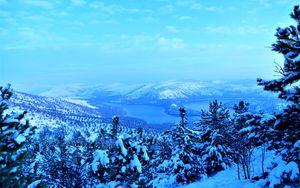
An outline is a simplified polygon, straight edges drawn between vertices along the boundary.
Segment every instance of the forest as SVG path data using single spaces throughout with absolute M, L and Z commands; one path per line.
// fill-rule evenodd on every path
M 118 115 L 112 117 L 111 123 L 90 124 L 68 124 L 58 127 L 32 127 L 30 121 L 25 118 L 28 112 L 10 113 L 10 100 L 14 93 L 10 85 L 0 88 L 1 92 L 0 105 L 0 187 L 26 187 L 30 188 L 39 187 L 159 187 L 174 187 L 183 186 L 196 182 L 204 181 L 233 166 L 237 167 L 235 173 L 227 176 L 234 176 L 240 181 L 245 180 L 261 187 L 300 187 L 300 72 L 300 6 L 295 6 L 290 16 L 297 24 L 282 28 L 277 28 L 275 35 L 277 39 L 272 46 L 272 50 L 282 55 L 285 59 L 282 66 L 278 64 L 275 68 L 279 77 L 273 80 L 257 79 L 257 87 L 261 87 L 266 91 L 275 93 L 286 105 L 282 111 L 267 113 L 262 111 L 252 112 L 248 110 L 251 104 L 246 101 L 237 101 L 230 111 L 221 101 L 215 100 L 211 101 L 207 110 L 201 110 L 198 121 L 190 122 L 186 115 L 187 111 L 183 106 L 178 108 L 179 113 L 178 122 L 169 130 L 162 132 L 150 133 L 141 128 L 129 129 L 121 125 L 122 120 Z M 253 158 L 258 152 L 261 157 L 259 163 L 260 175 L 254 174 L 251 168 Z M 265 167 L 266 153 L 271 151 L 281 160 L 273 161 L 271 166 Z

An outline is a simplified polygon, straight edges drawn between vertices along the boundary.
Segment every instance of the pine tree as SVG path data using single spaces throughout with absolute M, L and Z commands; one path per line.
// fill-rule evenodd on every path
M 194 123 L 196 129 L 200 131 L 199 138 L 200 136 L 199 147 L 198 151 L 200 156 L 202 156 L 202 160 L 207 173 L 207 175 L 211 176 L 220 171 L 225 169 L 230 163 L 231 159 L 229 143 L 229 136 L 228 132 L 230 127 L 230 116 L 229 111 L 220 101 L 220 103 L 216 100 L 210 102 L 209 107 L 207 111 L 202 110 L 200 117 L 200 121 Z
M 264 155 L 266 150 L 267 144 L 270 138 L 272 130 L 271 126 L 274 121 L 275 117 L 270 114 L 266 114 L 262 112 L 258 113 L 252 113 L 248 111 L 249 107 L 249 103 L 245 103 L 244 101 L 240 101 L 239 103 L 234 105 L 233 110 L 234 108 L 234 116 L 233 127 L 231 131 L 230 135 L 232 135 L 231 147 L 234 152 L 234 161 L 237 165 L 239 178 L 240 179 L 239 167 L 242 166 L 244 174 L 244 178 L 247 179 L 251 178 L 250 169 L 250 164 L 253 152 L 256 147 L 262 147 L 262 171 L 264 174 Z
M 207 126 L 206 130 L 201 133 L 200 146 L 201 146 L 198 151 L 199 151 L 200 156 L 202 156 L 202 162 L 203 160 L 204 167 L 208 176 L 211 176 L 224 169 L 229 166 L 231 161 L 230 156 L 230 152 L 231 154 L 230 148 L 225 145 L 223 135 L 219 134 L 219 130 L 217 129 L 213 130 L 208 127 Z
M 198 123 L 198 128 L 201 129 L 201 126 L 205 125 L 212 129 L 219 129 L 221 133 L 226 132 L 227 129 L 230 124 L 230 117 L 229 110 L 221 103 L 223 102 L 217 102 L 219 101 L 215 100 L 211 102 L 210 101 L 209 108 L 207 111 L 203 110 L 202 111 L 200 115 L 200 121 L 194 125 L 196 126 L 196 128 Z
M 210 102 L 208 111 L 202 110 L 200 116 L 200 120 L 194 123 L 195 128 L 201 133 L 198 136 L 200 137 L 198 151 L 198 155 L 202 156 L 202 160 L 206 171 L 209 176 L 213 175 L 229 166 L 231 159 L 231 151 L 230 146 L 231 140 L 231 135 L 229 134 L 230 126 L 231 121 L 229 111 L 221 102 L 215 101 Z
M 181 107 L 179 110 L 181 119 L 181 123 L 174 125 L 176 126 L 170 131 L 165 132 L 171 136 L 174 145 L 172 150 L 172 154 L 170 159 L 163 162 L 158 169 L 160 170 L 163 169 L 168 176 L 175 177 L 177 183 L 182 184 L 190 183 L 195 181 L 201 178 L 206 176 L 205 170 L 202 163 L 201 157 L 197 154 L 197 150 L 196 143 L 198 139 L 198 132 L 192 130 L 187 127 L 187 120 L 185 114 L 186 113 L 185 109 Z
M 279 142 L 276 147 L 281 153 L 284 160 L 288 163 L 297 164 L 300 169 L 300 157 L 299 152 L 296 147 L 300 137 L 300 86 L 299 84 L 300 76 L 300 11 L 299 6 L 295 6 L 293 11 L 291 14 L 291 18 L 295 20 L 297 25 L 284 28 L 278 28 L 276 33 L 277 41 L 272 46 L 272 50 L 283 55 L 285 60 L 282 67 L 278 66 L 276 71 L 280 74 L 280 78 L 268 81 L 258 78 L 258 85 L 263 86 L 265 90 L 278 93 L 278 97 L 289 102 L 289 105 L 284 110 L 284 111 L 276 115 L 276 121 L 274 127 L 278 132 L 274 139 L 274 143 Z M 294 181 L 299 184 L 299 173 L 297 177 L 292 177 L 286 174 L 282 180 L 282 183 L 290 184 Z
M 15 113 L 9 114 L 5 112 L 8 108 L 8 101 L 13 94 L 9 84 L 6 88 L 0 87 L 1 94 L 0 103 L 0 187 L 23 187 L 30 183 L 33 179 L 28 179 L 30 176 L 26 177 L 27 173 L 23 171 L 22 165 L 27 154 L 26 149 L 24 146 L 29 138 L 33 133 L 33 129 L 27 120 L 24 124 L 24 118 L 26 111 L 19 113 Z
M 145 185 L 148 181 L 147 176 L 142 174 L 147 170 L 147 166 L 149 159 L 148 152 L 148 148 L 142 135 L 143 133 L 142 129 L 138 129 L 137 131 L 133 131 L 129 134 L 122 132 L 119 126 L 119 119 L 116 115 L 113 119 L 112 126 L 110 133 L 106 133 L 110 139 L 107 140 L 107 143 L 111 142 L 113 144 L 106 144 L 110 146 L 105 150 L 96 150 L 94 154 L 94 158 L 92 166 L 94 171 L 102 183 L 114 182 L 117 184 L 114 186 L 126 187 L 130 187 L 135 185 L 140 186 Z

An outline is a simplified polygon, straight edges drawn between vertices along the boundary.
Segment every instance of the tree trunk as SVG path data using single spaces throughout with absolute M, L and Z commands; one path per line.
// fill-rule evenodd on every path
M 263 144 L 262 147 L 262 161 L 261 165 L 262 169 L 262 175 L 264 175 L 265 174 L 264 167 L 265 156 L 266 148 L 265 144 Z
M 239 163 L 240 162 L 237 162 L 238 174 L 238 180 L 240 180 L 240 167 L 238 166 L 240 166 Z

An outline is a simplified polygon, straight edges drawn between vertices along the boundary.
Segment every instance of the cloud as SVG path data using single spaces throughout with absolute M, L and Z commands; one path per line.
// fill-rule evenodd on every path
M 203 8 L 203 6 L 199 3 L 193 3 L 190 5 L 190 9 L 197 10 L 202 10 Z
M 170 38 L 160 37 L 158 40 L 158 45 L 163 49 L 182 49 L 186 47 L 186 44 L 185 44 L 183 39 L 179 38 Z
M 24 28 L 20 28 L 18 33 L 21 38 L 26 40 L 29 41 L 33 41 L 31 42 L 38 40 L 40 37 L 36 31 L 34 29 L 25 27 Z
M 86 4 L 86 1 L 84 0 L 71 0 L 72 5 L 77 6 L 82 6 Z
M 192 19 L 192 17 L 188 16 L 180 16 L 179 15 L 178 20 L 183 21 Z
M 174 7 L 176 6 L 170 5 L 164 5 L 165 6 L 161 6 L 159 9 L 159 12 L 163 14 L 168 14 L 174 12 L 176 8 Z
M 0 26 L 0 37 L 2 35 L 6 35 L 8 32 L 8 30 L 4 28 L 1 28 Z
M 7 2 L 7 0 L 0 0 L 0 5 L 8 3 Z
M 11 13 L 7 11 L 1 11 L 0 9 L 0 17 L 10 17 Z
M 177 33 L 180 31 L 175 27 L 170 25 L 166 25 L 168 26 L 165 26 L 165 29 L 169 32 L 173 33 Z
M 272 2 L 268 0 L 258 0 L 258 3 L 264 7 L 266 8 L 270 8 L 271 6 L 271 4 Z
M 23 17 L 28 20 L 33 21 L 45 22 L 45 23 L 54 20 L 52 18 L 48 16 L 47 18 L 47 16 L 35 15 L 31 15 Z
M 189 0 L 187 1 L 178 1 L 176 4 L 177 6 L 182 7 L 188 8 L 188 9 L 196 11 L 216 12 L 220 13 L 223 12 L 231 11 L 235 10 L 235 7 L 231 6 L 227 7 L 219 6 L 210 6 L 204 5 L 196 1 Z
M 97 19 L 93 19 L 89 21 L 89 24 L 93 25 L 108 24 L 118 24 L 118 21 L 116 20 L 111 19 L 101 20 Z
M 24 4 L 27 4 L 28 5 L 37 7 L 47 9 L 51 9 L 53 8 L 53 4 L 49 3 L 52 1 L 38 0 L 24 0 L 20 1 Z
M 113 14 L 128 13 L 132 14 L 144 12 L 145 13 L 149 13 L 152 11 L 147 9 L 146 10 L 135 8 L 126 8 L 118 4 L 106 4 L 102 2 L 93 2 L 95 3 L 90 3 L 89 6 L 94 9 L 98 10 L 107 14 Z
M 205 26 L 205 31 L 209 33 L 214 33 L 230 35 L 237 35 L 235 34 L 241 35 L 252 34 L 256 34 L 270 32 L 270 29 L 269 29 L 264 26 L 241 26 L 237 27 L 223 26 L 207 26 L 206 28 Z

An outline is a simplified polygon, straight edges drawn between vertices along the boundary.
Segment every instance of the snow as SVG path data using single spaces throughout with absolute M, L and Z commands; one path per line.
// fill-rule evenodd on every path
M 14 139 L 18 144 L 20 144 L 26 141 L 26 139 L 21 133 L 20 135 L 17 135 L 19 136 Z
M 179 92 L 175 90 L 174 90 L 169 89 L 165 90 L 161 92 L 160 92 L 159 96 L 160 94 L 159 98 L 162 99 L 170 99 L 183 98 L 187 98 L 187 96 L 186 96 L 182 93 Z
M 106 167 L 109 162 L 109 160 L 108 155 L 106 150 L 96 150 L 94 153 L 94 159 L 92 163 L 92 168 L 93 172 L 96 172 L 98 169 L 99 164 L 100 164 L 104 167 Z
M 76 104 L 90 108 L 95 109 L 98 107 L 93 106 L 86 101 L 81 99 L 71 98 L 63 98 L 63 100 L 64 100 L 71 103 Z
M 98 133 L 94 132 L 91 132 L 89 137 L 87 138 L 88 142 L 93 143 L 95 142 L 98 137 Z
M 249 127 L 246 127 L 240 130 L 239 133 L 246 133 L 251 132 L 256 128 L 252 126 L 247 126 Z
M 260 121 L 262 125 L 263 124 L 270 121 L 271 120 L 273 120 L 277 118 L 273 115 L 266 113 L 265 113 L 261 119 Z
M 211 177 L 205 178 L 197 182 L 187 185 L 181 186 L 181 188 L 230 188 L 234 187 L 253 188 L 259 188 L 263 187 L 266 183 L 266 180 L 255 181 L 242 179 L 238 181 L 237 173 L 237 169 L 236 165 L 234 165 L 222 171 Z M 261 169 L 261 148 L 257 148 L 254 152 L 254 156 L 251 163 L 251 175 L 252 177 L 256 176 L 260 176 L 262 174 Z M 276 156 L 274 156 L 275 151 L 269 151 L 265 153 L 265 165 L 266 169 L 270 168 L 272 166 L 274 161 L 277 162 L 284 162 L 280 157 Z M 289 169 L 294 168 L 292 164 L 286 169 L 291 170 Z M 171 187 L 167 185 L 166 185 L 162 187 Z
M 37 180 L 33 182 L 26 187 L 29 188 L 34 188 L 38 187 L 38 186 L 41 182 L 41 180 Z
M 10 117 L 6 119 L 2 122 L 7 124 L 14 123 L 19 123 L 19 120 L 14 118 L 15 117 Z
M 119 184 L 118 183 L 114 181 L 110 182 L 106 184 L 100 184 L 95 187 L 97 188 L 112 188 L 121 187 L 117 185 Z
M 270 183 L 270 187 L 274 187 L 274 186 L 279 184 L 281 183 L 281 179 L 284 175 L 286 173 L 291 173 L 290 178 L 293 180 L 297 178 L 299 174 L 299 170 L 298 165 L 294 162 L 293 161 L 288 163 L 288 164 L 284 161 L 280 160 L 277 165 L 270 173 L 269 179 Z
M 139 173 L 142 173 L 142 166 L 136 154 L 135 153 L 133 160 L 131 160 L 130 165 L 131 169 L 134 169 L 135 166 L 137 170 Z
M 141 149 L 143 152 L 143 158 L 147 161 L 149 161 L 149 157 L 147 153 L 147 149 L 146 146 L 142 146 Z
M 126 156 L 128 152 L 126 148 L 125 149 L 124 144 L 121 138 L 118 138 L 118 139 L 115 144 L 116 144 L 117 147 L 120 148 L 123 155 Z
M 295 150 L 296 148 L 300 149 L 300 140 L 299 140 L 295 142 L 294 146 Z
M 18 169 L 17 167 L 13 167 L 10 171 L 10 173 L 16 173 Z

